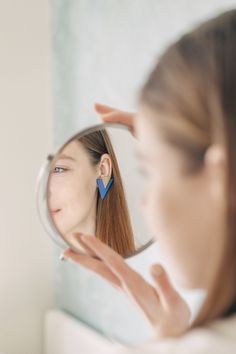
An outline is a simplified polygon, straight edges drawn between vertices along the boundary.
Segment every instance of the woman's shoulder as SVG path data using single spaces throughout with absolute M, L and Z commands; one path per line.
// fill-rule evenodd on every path
M 236 315 L 231 316 L 231 317 L 215 321 L 206 326 L 192 329 L 184 335 L 180 337 L 148 342 L 141 346 L 131 349 L 120 349 L 113 354 L 186 354 L 226 354 L 235 354 L 236 350 Z

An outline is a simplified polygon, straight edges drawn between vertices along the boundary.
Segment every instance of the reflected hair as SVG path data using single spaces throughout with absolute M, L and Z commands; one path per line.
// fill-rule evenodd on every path
M 112 164 L 112 174 L 113 182 L 105 198 L 102 200 L 97 191 L 97 202 L 96 225 L 96 237 L 109 246 L 121 255 L 126 257 L 133 254 L 135 250 L 132 228 L 127 205 L 124 189 L 116 156 L 106 129 L 90 133 L 80 138 L 79 141 L 81 143 L 88 153 L 92 164 L 97 165 L 100 161 L 103 154 L 107 154 L 110 156 Z

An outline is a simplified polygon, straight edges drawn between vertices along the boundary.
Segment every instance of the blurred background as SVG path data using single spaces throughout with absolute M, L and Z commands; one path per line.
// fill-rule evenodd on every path
M 42 352 L 43 324 L 44 312 L 53 305 L 52 258 L 52 245 L 44 233 L 38 219 L 35 206 L 35 186 L 38 169 L 50 147 L 52 139 L 52 109 L 51 36 L 49 6 L 48 1 L 42 0 L 0 0 L 0 140 L 0 159 L 1 163 L 0 192 L 0 351 L 12 354 L 37 354 Z
M 0 350 L 9 354 L 43 354 L 45 339 L 45 317 L 49 309 L 59 308 L 79 318 L 79 300 L 77 283 L 81 277 L 77 268 L 70 264 L 62 267 L 57 258 L 59 252 L 46 235 L 39 222 L 35 205 L 35 186 L 38 169 L 48 153 L 78 129 L 99 122 L 92 106 L 95 101 L 102 102 L 123 109 L 135 109 L 136 96 L 138 89 L 155 61 L 166 46 L 185 31 L 206 18 L 222 11 L 236 6 L 236 0 L 175 0 L 86 0 L 0 0 L 0 167 L 1 171 L 0 184 Z

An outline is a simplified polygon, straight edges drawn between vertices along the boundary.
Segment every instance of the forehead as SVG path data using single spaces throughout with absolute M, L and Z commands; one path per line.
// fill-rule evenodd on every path
M 58 158 L 66 158 L 66 157 L 74 159 L 75 161 L 79 161 L 82 157 L 86 155 L 86 152 L 82 144 L 77 140 L 74 140 L 72 141 L 64 147 L 64 149 L 59 153 Z
M 152 118 L 149 117 L 145 111 L 141 111 L 137 114 L 135 122 L 135 129 L 137 137 L 138 142 L 139 150 L 146 151 L 154 151 L 160 149 L 160 146 L 163 142 L 161 130 L 158 126 L 158 124 L 155 124 Z
M 152 166 L 158 166 L 158 168 L 178 168 L 179 164 L 182 159 L 178 150 L 166 140 L 163 131 L 162 126 L 162 122 L 159 123 L 163 117 L 151 117 L 143 114 L 149 114 L 146 112 L 142 112 L 142 111 L 137 114 L 137 118 L 135 122 L 136 135 L 138 141 L 137 150 L 137 154 L 139 158 L 143 161 L 148 163 L 150 162 Z M 158 119 L 158 122 L 155 122 L 154 119 Z
M 161 140 L 162 136 L 162 129 L 163 124 L 166 120 L 166 115 L 163 113 L 159 111 L 155 111 L 144 105 L 143 104 L 138 106 L 138 110 L 135 121 L 135 127 L 137 131 L 137 132 L 141 137 L 145 137 L 147 136 L 152 139 L 157 140 L 155 141 Z

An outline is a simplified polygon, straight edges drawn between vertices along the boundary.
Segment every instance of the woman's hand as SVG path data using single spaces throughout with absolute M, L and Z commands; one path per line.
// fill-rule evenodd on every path
M 95 103 L 94 107 L 96 111 L 101 117 L 102 121 L 105 123 L 118 123 L 126 125 L 132 134 L 135 135 L 134 130 L 134 121 L 135 113 L 131 112 L 122 111 L 106 105 L 98 104 L 100 103 Z
M 86 254 L 80 254 L 74 253 L 70 248 L 63 252 L 63 258 L 68 258 L 93 271 L 108 281 L 116 288 L 122 291 L 132 299 L 145 316 L 151 325 L 153 329 L 155 337 L 160 338 L 170 336 L 177 336 L 185 332 L 189 326 L 190 315 L 190 311 L 188 306 L 171 284 L 169 279 L 165 271 L 160 265 L 156 264 L 152 266 L 150 271 L 155 284 L 153 287 L 143 279 L 142 276 L 128 266 L 122 257 L 109 247 L 93 236 L 78 234 L 77 239 L 81 247 L 85 250 Z

